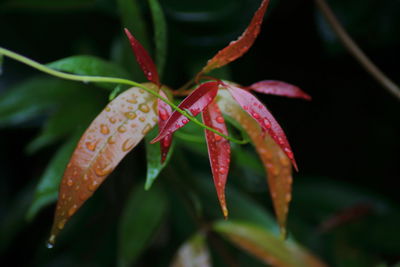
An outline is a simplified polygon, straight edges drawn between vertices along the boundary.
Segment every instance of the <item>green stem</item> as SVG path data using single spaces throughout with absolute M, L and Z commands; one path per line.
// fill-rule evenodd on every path
M 192 121 L 199 126 L 217 134 L 226 139 L 239 144 L 243 144 L 247 143 L 247 140 L 239 140 L 228 136 L 212 128 L 205 125 L 187 112 L 181 109 L 169 100 L 163 97 L 156 92 L 150 89 L 139 83 L 129 80 L 121 78 L 106 77 L 98 76 L 90 76 L 69 74 L 54 70 L 28 58 L 11 51 L 4 48 L 0 47 L 0 54 L 25 64 L 50 75 L 64 79 L 83 82 L 85 83 L 90 82 L 101 82 L 108 83 L 123 84 L 138 87 L 146 91 L 156 97 L 160 99 L 169 105 L 175 110 Z

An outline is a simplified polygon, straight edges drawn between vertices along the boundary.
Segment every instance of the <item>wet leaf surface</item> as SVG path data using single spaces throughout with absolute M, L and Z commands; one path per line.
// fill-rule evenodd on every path
M 307 100 L 311 100 L 311 96 L 310 96 L 304 92 L 298 87 L 291 84 L 289 84 L 285 82 L 272 80 L 267 80 L 263 81 L 257 82 L 249 86 L 248 88 L 259 93 L 274 95 L 280 96 L 284 96 L 292 98 L 302 98 Z

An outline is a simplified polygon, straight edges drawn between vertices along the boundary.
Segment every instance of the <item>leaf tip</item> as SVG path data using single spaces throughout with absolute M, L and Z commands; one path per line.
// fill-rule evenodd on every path
M 51 234 L 51 235 L 48 240 L 46 244 L 46 246 L 49 250 L 50 249 L 54 247 L 56 235 L 55 234 Z

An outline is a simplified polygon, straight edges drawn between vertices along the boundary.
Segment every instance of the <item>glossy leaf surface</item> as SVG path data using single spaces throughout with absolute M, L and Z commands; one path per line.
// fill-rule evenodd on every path
M 166 103 L 160 99 L 157 99 L 158 107 L 158 114 L 159 120 L 158 118 L 159 134 L 161 131 L 165 126 L 169 117 L 172 115 L 172 108 Z M 172 142 L 173 134 L 168 134 L 170 135 L 167 135 L 162 139 L 160 143 L 161 155 L 161 163 L 163 163 L 166 159 Z M 161 90 L 160 89 L 159 93 L 161 96 L 168 99 L 167 95 Z
M 250 137 L 258 154 L 262 161 L 267 174 L 267 179 L 277 219 L 281 229 L 282 234 L 286 233 L 285 229 L 289 204 L 291 199 L 292 177 L 290 160 L 281 149 L 268 134 L 263 135 L 260 127 L 256 121 L 254 120 L 245 112 L 240 107 L 225 90 L 220 90 L 219 95 L 219 104 L 221 111 L 232 118 L 237 121 Z
M 69 219 L 94 192 L 104 180 L 114 169 L 127 153 L 135 147 L 141 140 L 154 126 L 157 121 L 156 108 L 156 100 L 153 96 L 141 89 L 137 88 L 131 88 L 120 95 L 106 106 L 106 107 L 97 117 L 92 123 L 81 138 L 65 171 L 60 188 L 55 218 L 49 243 L 54 243 L 55 237 L 63 228 L 65 224 Z
M 194 116 L 198 115 L 201 112 L 212 102 L 216 95 L 218 91 L 218 82 L 207 82 L 202 84 L 196 89 L 179 104 L 179 108 L 190 112 Z M 174 111 L 165 124 L 165 126 L 161 130 L 159 134 L 152 142 L 153 143 L 157 142 L 161 140 L 166 136 L 171 134 L 183 126 L 190 121 L 184 116 L 178 112 Z
M 273 139 L 282 149 L 291 160 L 295 169 L 297 170 L 297 165 L 291 148 L 289 143 L 283 130 L 273 116 L 264 105 L 263 103 L 250 93 L 240 88 L 230 84 L 224 84 L 232 96 L 242 108 L 256 120 L 259 124 L 264 132 L 268 132 Z
M 160 187 L 154 186 L 150 191 L 144 191 L 143 186 L 139 185 L 130 195 L 125 205 L 118 229 L 118 267 L 132 266 L 141 254 L 149 244 L 152 238 L 161 224 L 168 207 L 167 203 L 168 199 Z
M 223 214 L 226 219 L 228 217 L 228 213 L 225 196 L 225 187 L 229 170 L 230 158 L 230 145 L 228 140 L 210 131 L 206 130 L 205 131 L 209 158 L 214 181 L 215 186 Z M 224 119 L 218 106 L 214 101 L 202 112 L 202 117 L 204 124 L 228 136 L 228 133 Z
M 260 93 L 280 96 L 284 96 L 292 98 L 302 98 L 307 100 L 311 100 L 311 96 L 310 96 L 304 92 L 298 87 L 281 81 L 269 80 L 267 80 L 263 81 L 257 82 L 247 87 L 252 90 Z
M 167 42 L 168 44 L 167 35 L 167 26 L 165 17 L 162 9 L 158 1 L 159 0 L 149 0 L 149 6 L 151 11 L 153 23 L 154 31 L 154 39 L 156 51 L 156 63 L 159 75 L 161 78 L 163 72 L 166 61 L 167 55 Z
M 160 86 L 160 83 L 158 73 L 155 65 L 153 61 L 148 53 L 145 49 L 134 36 L 130 33 L 128 29 L 125 28 L 125 32 L 128 38 L 133 51 L 135 55 L 136 59 L 142 70 L 144 74 L 149 81 L 154 83 Z
M 214 224 L 214 230 L 223 236 L 235 245 L 268 265 L 282 267 L 324 267 L 326 265 L 299 245 L 292 241 L 286 241 L 272 234 L 264 228 L 253 224 L 231 221 L 221 221 Z
M 212 267 L 211 260 L 209 251 L 207 247 L 206 240 L 204 234 L 198 233 L 193 236 L 180 247 L 172 262 L 171 267 Z
M 244 32 L 236 41 L 232 41 L 229 45 L 221 50 L 212 58 L 208 61 L 206 66 L 202 70 L 200 74 L 208 72 L 212 70 L 223 66 L 235 60 L 240 57 L 248 51 L 253 44 L 259 33 L 265 12 L 269 3 L 269 0 L 263 0 L 259 8 L 254 15 L 249 25 Z

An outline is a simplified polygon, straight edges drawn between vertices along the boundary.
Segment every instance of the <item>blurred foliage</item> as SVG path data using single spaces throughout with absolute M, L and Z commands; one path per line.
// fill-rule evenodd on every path
M 294 260 L 285 254 L 299 244 L 331 266 L 396 266 L 400 261 L 400 213 L 398 188 L 393 185 L 400 172 L 398 161 L 400 126 L 397 102 L 384 92 L 354 61 L 343 48 L 311 1 L 272 1 L 260 38 L 245 57 L 214 75 L 223 78 L 233 77 L 243 84 L 269 78 L 286 80 L 300 86 L 314 98 L 312 104 L 293 101 L 286 102 L 273 97 L 262 97 L 274 113 L 290 137 L 301 171 L 295 178 L 293 199 L 289 214 L 289 241 L 279 240 L 278 228 L 274 218 L 261 163 L 250 146 L 233 146 L 233 155 L 226 196 L 231 219 L 223 223 L 211 178 L 202 131 L 190 123 L 176 134 L 176 145 L 169 164 L 158 168 L 162 172 L 148 192 L 143 190 L 146 179 L 146 146 L 142 145 L 127 157 L 112 175 L 71 221 L 54 249 L 49 251 L 45 246 L 53 216 L 54 202 L 60 177 L 77 138 L 106 103 L 113 87 L 105 84 L 84 84 L 65 81 L 45 76 L 15 62 L 0 59 L 0 125 L 2 150 L 0 154 L 0 257 L 2 263 L 13 262 L 14 266 L 163 266 L 174 264 L 178 267 L 190 257 L 212 262 L 214 266 L 263 266 L 262 258 L 246 253 L 232 236 L 248 231 L 247 242 L 261 240 L 268 253 L 271 240 L 279 243 L 280 251 L 289 262 Z M 242 32 L 260 1 L 252 0 L 205 0 L 201 1 L 159 0 L 166 19 L 167 35 L 160 34 L 158 9 L 157 1 L 101 0 L 50 1 L 46 0 L 0 0 L 0 45 L 11 49 L 64 71 L 85 75 L 105 75 L 133 78 L 141 83 L 144 78 L 134 60 L 122 30 L 126 26 L 155 55 L 155 51 L 167 50 L 163 82 L 172 87 L 179 87 L 203 65 L 209 57 Z M 356 0 L 330 1 L 333 9 L 350 33 L 381 67 L 398 83 L 400 1 Z M 168 40 L 168 47 L 157 45 L 157 40 Z

